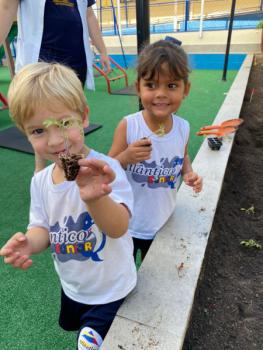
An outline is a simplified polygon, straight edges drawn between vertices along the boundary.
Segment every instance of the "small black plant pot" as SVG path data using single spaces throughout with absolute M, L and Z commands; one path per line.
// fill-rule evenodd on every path
M 214 137 L 211 137 L 207 138 L 209 148 L 212 150 L 219 150 L 221 148 L 223 141 L 222 143 L 222 138 Z

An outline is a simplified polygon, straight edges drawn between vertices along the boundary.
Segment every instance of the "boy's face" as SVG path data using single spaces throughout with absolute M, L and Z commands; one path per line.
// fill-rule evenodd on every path
M 52 107 L 52 111 L 47 109 L 38 109 L 31 119 L 25 123 L 24 127 L 29 141 L 31 143 L 34 150 L 40 157 L 50 160 L 60 165 L 59 156 L 60 153 L 64 153 L 68 150 L 72 154 L 78 154 L 82 153 L 85 154 L 85 150 L 83 128 L 88 126 L 88 118 L 87 120 L 88 108 L 85 115 L 81 116 L 76 113 L 64 108 L 59 104 L 56 109 Z

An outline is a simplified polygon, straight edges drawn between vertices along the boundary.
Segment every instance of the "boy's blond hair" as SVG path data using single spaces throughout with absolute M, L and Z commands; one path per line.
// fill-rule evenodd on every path
M 37 62 L 39 63 L 29 64 L 20 70 L 11 82 L 8 93 L 8 99 L 10 114 L 17 126 L 24 132 L 24 124 L 41 108 L 46 108 L 55 112 L 55 108 L 62 106 L 83 116 L 86 110 L 87 104 L 81 83 L 74 71 L 68 67 L 55 63 Z

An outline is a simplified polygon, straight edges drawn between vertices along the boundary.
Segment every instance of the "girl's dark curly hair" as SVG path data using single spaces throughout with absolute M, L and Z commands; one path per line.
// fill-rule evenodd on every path
M 164 69 L 163 65 L 165 64 L 168 69 L 172 79 L 179 80 L 183 79 L 185 83 L 188 82 L 188 78 L 190 71 L 188 64 L 188 59 L 187 55 L 183 49 L 179 46 L 169 41 L 163 40 L 158 41 L 144 47 L 142 51 L 140 52 L 137 63 L 137 81 L 139 82 L 142 78 L 146 80 L 151 80 L 163 73 Z

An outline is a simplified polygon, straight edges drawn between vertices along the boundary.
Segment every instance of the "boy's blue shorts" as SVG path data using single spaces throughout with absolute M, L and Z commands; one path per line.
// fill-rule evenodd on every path
M 67 297 L 61 288 L 61 307 L 59 319 L 59 324 L 64 330 L 69 331 L 79 331 L 85 327 L 89 327 L 97 331 L 103 339 L 105 337 L 118 310 L 125 298 L 107 304 L 97 305 L 88 305 L 76 302 Z

